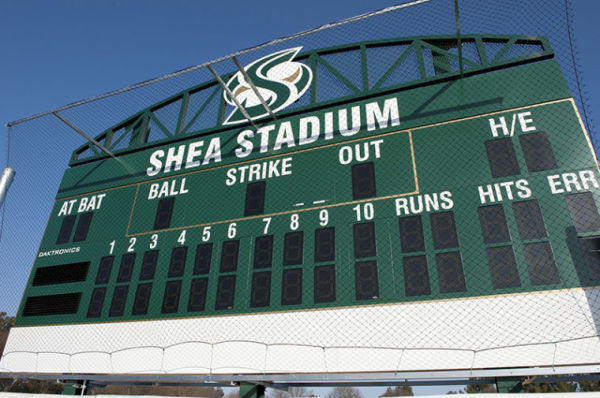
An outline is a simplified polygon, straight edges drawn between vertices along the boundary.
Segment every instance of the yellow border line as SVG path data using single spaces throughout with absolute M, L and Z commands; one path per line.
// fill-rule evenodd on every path
M 555 100 L 497 111 L 442 122 L 389 132 L 376 135 L 348 140 L 340 142 L 323 145 L 317 147 L 302 149 L 290 152 L 286 152 L 285 155 L 293 155 L 300 152 L 333 146 L 345 143 L 349 143 L 357 141 L 387 136 L 387 135 L 424 129 L 457 122 L 503 113 L 524 109 L 531 108 L 568 101 L 574 102 L 572 97 Z M 265 160 L 275 157 L 283 156 L 284 154 L 274 154 L 251 160 L 247 160 L 229 164 L 216 166 L 199 170 L 184 172 L 176 175 L 160 177 L 139 182 L 121 185 L 115 187 L 105 188 L 94 191 L 57 198 L 55 202 L 88 195 L 99 192 L 108 191 L 161 180 L 182 177 L 192 174 L 220 168 L 231 167 L 238 165 Z
M 275 216 L 298 213 L 322 209 L 362 203 L 389 199 L 413 195 L 419 193 L 416 167 L 416 163 L 411 130 L 403 130 L 381 134 L 375 137 L 381 137 L 391 135 L 408 133 L 409 142 L 414 181 L 415 191 L 385 196 L 331 204 L 327 205 L 309 207 L 301 209 L 296 209 L 272 213 L 267 213 L 254 216 L 243 217 L 232 219 L 215 221 L 211 222 L 157 230 L 148 231 L 130 234 L 129 231 L 131 225 L 132 215 L 130 218 L 125 235 L 126 238 L 185 229 L 191 229 L 205 226 L 209 226 Z M 293 152 L 294 155 L 298 153 L 310 151 L 362 141 L 373 139 L 374 137 L 363 137 L 338 143 L 334 143 L 323 146 L 309 148 Z M 219 168 L 232 167 L 232 164 L 227 166 L 220 166 L 210 169 L 195 171 L 187 174 L 204 172 Z M 287 156 L 291 153 L 272 155 L 261 159 Z M 131 216 L 133 213 L 137 198 L 137 193 L 132 205 Z M 250 163 L 256 163 L 257 160 L 240 162 L 235 164 Z M 149 182 L 138 183 L 138 192 L 140 186 Z M 180 174 L 175 178 L 180 178 Z
M 295 151 L 282 154 L 275 154 L 255 159 L 186 172 L 171 176 L 166 176 L 135 183 L 118 186 L 65 197 L 55 200 L 55 203 L 72 198 L 85 196 L 111 190 L 126 188 L 134 185 L 138 187 L 133 203 L 129 221 L 124 236 L 128 237 L 141 236 L 159 232 L 166 232 L 190 228 L 242 221 L 264 217 L 297 213 L 332 207 L 407 196 L 419 193 L 418 174 L 416 168 L 416 163 L 413 143 L 412 132 L 430 128 L 509 112 L 570 101 L 574 109 L 591 150 L 598 166 L 597 159 L 587 132 L 584 126 L 576 106 L 572 97 L 507 109 L 441 122 L 365 137 L 358 138 Z M 197 224 L 181 227 L 171 228 L 158 231 L 149 231 L 132 234 L 129 233 L 134 209 L 137 199 L 140 185 L 165 180 L 178 178 L 193 174 L 224 168 L 228 168 L 243 164 L 259 162 L 277 157 L 292 156 L 299 153 L 372 139 L 405 132 L 409 134 L 410 145 L 415 186 L 415 191 L 411 192 L 381 197 L 322 206 L 303 209 L 299 209 L 250 217 L 245 217 L 214 222 Z
M 573 107 L 580 124 L 580 126 L 583 132 L 589 147 L 589 148 L 593 155 L 596 162 L 596 166 L 598 170 L 598 159 L 594 150 L 593 145 L 581 117 L 574 100 L 573 98 L 570 98 L 570 101 Z

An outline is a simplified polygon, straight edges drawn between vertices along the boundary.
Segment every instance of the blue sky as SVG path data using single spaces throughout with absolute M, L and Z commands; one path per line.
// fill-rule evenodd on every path
M 328 1 L 310 0 L 287 2 L 270 0 L 216 2 L 185 0 L 160 1 L 156 0 L 35 0 L 27 1 L 5 0 L 0 3 L 0 118 L 2 124 L 178 70 L 280 37 L 392 5 L 399 1 L 363 0 Z M 15 312 L 39 241 L 25 246 L 27 221 L 17 222 L 7 213 L 0 243 L 0 292 L 0 311 Z M 600 58 L 597 41 L 600 36 L 600 28 L 597 22 L 600 6 L 598 0 L 575 0 L 574 4 L 576 29 L 582 73 L 590 100 L 588 109 L 595 118 L 600 117 L 600 81 L 596 71 Z M 67 157 L 83 141 L 74 134 L 72 142 L 62 142 L 60 147 Z M 0 160 L 4 168 L 7 139 L 3 125 L 0 129 Z M 21 199 L 10 192 L 7 209 L 26 207 L 26 203 L 15 203 Z M 34 189 L 45 181 L 41 180 L 21 181 Z M 11 151 L 11 157 L 27 157 L 28 153 Z M 368 396 L 376 396 L 381 390 L 365 390 Z M 423 391 L 430 393 L 447 391 L 443 388 Z M 64 170 L 66 163 L 49 166 Z M 17 170 L 17 179 L 26 174 L 24 170 Z M 46 204 L 50 204 L 57 187 L 53 191 Z M 43 162 L 43 159 L 35 158 L 30 162 Z M 39 143 L 31 137 L 31 146 Z M 31 209 L 21 208 L 24 215 Z

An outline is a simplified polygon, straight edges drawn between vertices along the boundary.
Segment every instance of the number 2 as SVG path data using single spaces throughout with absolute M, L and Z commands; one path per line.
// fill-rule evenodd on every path
M 137 240 L 135 237 L 133 237 L 129 240 L 130 244 L 127 250 L 128 252 L 132 252 L 134 251 L 134 247 Z

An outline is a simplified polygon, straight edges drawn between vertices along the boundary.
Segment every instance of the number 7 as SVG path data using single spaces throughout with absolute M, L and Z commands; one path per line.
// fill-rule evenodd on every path
M 270 224 L 272 218 L 270 217 L 265 217 L 267 218 L 263 218 L 262 221 L 265 222 L 264 233 L 265 235 L 266 233 L 267 235 Z

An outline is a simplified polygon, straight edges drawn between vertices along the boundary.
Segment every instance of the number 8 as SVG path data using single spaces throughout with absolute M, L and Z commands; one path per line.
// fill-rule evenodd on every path
M 290 229 L 293 230 L 297 230 L 299 226 L 299 215 L 297 214 L 292 214 L 291 216 Z

